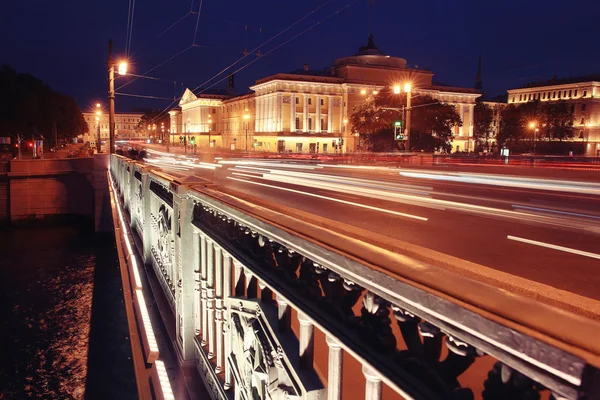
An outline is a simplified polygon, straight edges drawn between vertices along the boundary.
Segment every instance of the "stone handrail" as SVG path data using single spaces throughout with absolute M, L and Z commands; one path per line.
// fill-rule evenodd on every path
M 483 385 L 483 399 L 534 397 L 548 389 L 554 398 L 591 399 L 599 395 L 600 344 L 595 340 L 600 330 L 600 324 L 503 291 L 412 258 L 355 239 L 204 186 L 185 186 L 169 175 L 118 156 L 112 156 L 111 168 L 144 263 L 159 281 L 176 321 L 176 347 L 181 363 L 195 362 L 213 398 L 317 398 L 340 399 L 350 383 L 343 379 L 344 352 L 362 364 L 364 398 L 380 399 L 385 388 L 405 398 L 468 399 Z M 315 341 L 324 336 L 328 353 L 326 359 L 315 353 Z

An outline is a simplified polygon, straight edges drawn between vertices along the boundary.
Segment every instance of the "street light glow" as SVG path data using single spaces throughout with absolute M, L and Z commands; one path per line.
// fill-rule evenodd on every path
M 365 95 L 366 94 L 366 90 L 364 89 L 362 89 L 360 93 L 362 94 L 360 95 Z
M 251 117 L 247 114 L 244 114 L 243 118 L 246 120 L 247 120 Z
M 348 119 L 344 119 L 343 122 L 344 126 L 345 125 L 348 123 Z
M 534 127 L 535 129 L 536 124 L 534 122 L 530 122 L 529 124 L 529 128 L 533 129 Z
M 96 103 L 96 107 L 99 108 L 101 107 L 101 104 L 100 103 Z
M 96 111 L 96 115 L 99 116 L 101 115 L 101 111 Z
M 401 90 L 399 85 L 395 85 L 393 88 L 393 93 L 396 94 L 400 94 L 400 90 Z
M 409 93 L 410 93 L 412 88 L 410 83 L 405 83 L 404 86 L 404 92 Z
M 119 75 L 126 75 L 128 66 L 126 62 L 120 62 L 118 66 L 118 71 Z

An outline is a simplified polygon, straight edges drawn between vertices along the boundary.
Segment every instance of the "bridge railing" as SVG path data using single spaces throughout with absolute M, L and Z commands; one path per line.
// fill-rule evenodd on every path
M 160 171 L 115 155 L 110 168 L 119 188 L 132 231 L 148 272 L 157 277 L 175 320 L 175 346 L 182 363 L 195 363 L 213 399 L 291 398 L 366 399 L 396 398 L 415 399 L 498 399 L 536 398 L 547 392 L 556 399 L 590 399 L 599 397 L 600 324 L 508 293 L 396 253 L 364 243 L 212 189 L 209 185 L 186 186 Z

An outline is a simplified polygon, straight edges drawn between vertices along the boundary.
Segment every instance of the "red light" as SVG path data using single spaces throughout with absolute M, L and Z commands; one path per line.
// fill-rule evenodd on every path
M 28 143 L 29 148 L 30 147 L 33 147 L 33 143 L 29 142 L 31 143 Z
M 17 144 L 15 144 L 15 147 L 18 148 L 20 146 Z

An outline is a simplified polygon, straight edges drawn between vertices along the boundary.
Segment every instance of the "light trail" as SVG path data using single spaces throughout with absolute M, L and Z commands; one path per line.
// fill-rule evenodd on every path
M 600 260 L 600 254 L 593 253 L 561 246 L 555 245 L 548 243 L 533 240 L 507 235 L 507 239 L 537 246 L 543 247 L 560 251 L 570 253 Z
M 400 171 L 400 175 L 411 178 L 435 180 L 465 183 L 480 184 L 517 188 L 521 188 L 586 194 L 600 195 L 600 185 L 586 182 L 550 180 L 520 177 L 483 174 L 465 173 L 453 173 L 449 174 L 439 173 L 433 173 L 418 171 Z
M 229 179 L 242 182 L 276 189 L 295 193 L 318 198 L 341 203 L 350 205 L 371 210 L 377 211 L 402 217 L 413 219 L 421 221 L 428 221 L 428 218 L 399 212 L 395 211 L 367 205 L 339 199 L 331 197 L 310 193 L 288 188 L 272 185 L 231 177 L 226 177 Z
M 558 214 L 569 216 L 588 218 L 596 219 L 600 220 L 600 216 L 570 212 L 566 211 L 556 210 L 537 207 L 517 205 L 512 204 L 512 207 L 518 209 L 528 210 L 536 212 Z

